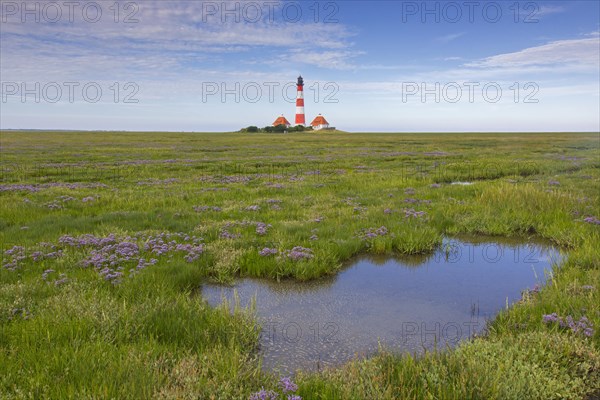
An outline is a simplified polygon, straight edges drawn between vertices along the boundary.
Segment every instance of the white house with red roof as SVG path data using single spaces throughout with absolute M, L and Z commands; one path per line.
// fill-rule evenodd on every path
M 320 114 L 311 122 L 311 125 L 313 129 L 314 130 L 318 130 L 325 129 L 329 128 L 329 124 L 327 120 Z

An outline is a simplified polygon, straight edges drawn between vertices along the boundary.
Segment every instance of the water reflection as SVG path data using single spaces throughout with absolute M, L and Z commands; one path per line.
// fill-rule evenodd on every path
M 290 374 L 298 369 L 314 370 L 347 362 L 354 357 L 372 354 L 381 345 L 398 352 L 418 352 L 436 346 L 451 346 L 483 330 L 487 320 L 508 304 L 519 300 L 523 289 L 543 284 L 553 264 L 559 261 L 559 254 L 557 250 L 544 243 L 523 243 L 516 240 L 488 240 L 477 238 L 447 239 L 434 254 L 398 258 L 366 256 L 354 260 L 336 276 L 305 283 L 290 281 L 275 282 L 269 280 L 241 279 L 233 286 L 203 285 L 203 296 L 213 305 L 219 304 L 223 297 L 233 299 L 235 290 L 243 305 L 248 305 L 252 298 L 256 297 L 256 312 L 263 329 L 260 342 L 264 368 Z

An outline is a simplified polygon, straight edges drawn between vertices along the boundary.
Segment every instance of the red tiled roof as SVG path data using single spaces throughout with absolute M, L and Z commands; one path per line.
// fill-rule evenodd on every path
M 326 125 L 328 125 L 329 124 L 325 118 L 323 116 L 319 115 L 312 121 L 311 126 Z
M 273 126 L 282 125 L 280 124 L 287 125 L 291 125 L 287 119 L 286 119 L 283 115 L 279 117 L 273 122 Z

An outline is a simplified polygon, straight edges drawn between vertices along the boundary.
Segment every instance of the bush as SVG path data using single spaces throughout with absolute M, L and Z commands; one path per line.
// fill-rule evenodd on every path
M 287 126 L 283 124 L 280 124 L 272 128 L 274 130 L 272 130 L 273 132 L 282 133 L 287 130 L 288 130 L 288 128 Z

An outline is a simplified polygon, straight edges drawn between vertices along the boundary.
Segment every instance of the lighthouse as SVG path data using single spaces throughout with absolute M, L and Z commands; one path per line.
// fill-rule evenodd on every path
M 304 98 L 303 93 L 303 78 L 299 75 L 297 82 L 297 90 L 296 109 L 296 113 L 295 124 L 304 126 L 305 124 Z

